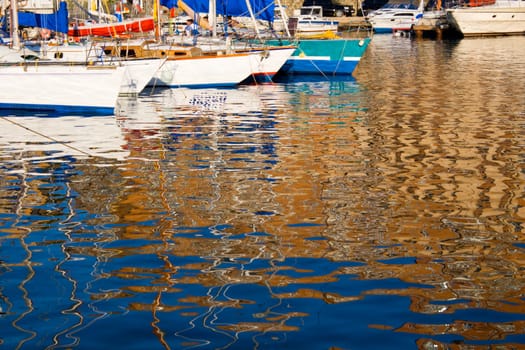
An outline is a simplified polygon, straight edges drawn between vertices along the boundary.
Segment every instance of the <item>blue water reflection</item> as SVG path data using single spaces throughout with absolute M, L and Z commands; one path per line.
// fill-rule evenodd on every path
M 524 186 L 523 130 L 525 114 L 524 66 L 516 63 L 525 38 L 495 38 L 478 41 L 439 42 L 382 36 L 374 38 L 355 78 L 306 80 L 290 79 L 272 84 L 243 86 L 236 89 L 154 89 L 135 99 L 121 99 L 115 116 L 1 116 L 0 127 L 0 344 L 7 349 L 101 348 L 128 349 L 449 349 L 521 348 L 525 342 L 523 322 Z

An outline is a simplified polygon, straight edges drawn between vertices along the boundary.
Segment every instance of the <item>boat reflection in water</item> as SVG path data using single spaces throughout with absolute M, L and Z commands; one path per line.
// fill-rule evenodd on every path
M 108 116 L 87 116 L 51 114 L 46 113 L 41 115 L 29 114 L 25 116 L 20 116 L 21 110 L 16 115 L 4 113 L 0 118 L 0 127 L 2 131 L 0 135 L 0 145 L 7 147 L 5 151 L 10 153 L 19 152 L 24 155 L 24 161 L 51 159 L 59 159 L 65 157 L 83 157 L 104 158 L 121 160 L 128 156 L 128 152 L 122 149 L 124 142 L 121 131 L 112 115 Z
M 124 145 L 114 147 L 129 153 L 122 159 L 99 166 L 98 158 L 66 156 L 40 161 L 20 146 L 33 142 L 29 136 L 13 151 L 2 141 L 0 167 L 0 241 L 2 252 L 0 271 L 4 283 L 0 293 L 2 341 L 8 348 L 63 347 L 91 349 L 106 345 L 121 349 L 233 348 L 270 348 L 437 349 L 491 346 L 518 347 L 523 341 L 523 261 L 524 179 L 521 129 L 525 108 L 521 77 L 525 71 L 506 72 L 497 64 L 513 58 L 519 45 L 508 46 L 499 57 L 484 56 L 475 67 L 466 64 L 473 61 L 460 43 L 415 42 L 387 37 L 373 40 L 355 79 L 293 82 L 239 87 L 234 90 L 155 90 L 134 100 L 122 99 L 116 120 Z M 437 76 L 447 67 L 458 70 L 439 81 L 419 78 Z M 481 78 L 492 67 L 498 70 L 485 80 Z M 454 108 L 439 101 L 454 101 Z M 498 43 L 490 43 L 498 53 Z

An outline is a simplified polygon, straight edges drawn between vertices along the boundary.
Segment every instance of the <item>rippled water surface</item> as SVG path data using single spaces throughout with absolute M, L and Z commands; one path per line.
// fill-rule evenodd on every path
M 0 118 L 0 348 L 14 349 L 392 349 L 525 349 L 525 91 L 524 36 L 450 41 L 414 40 L 377 34 L 372 41 L 353 79 L 288 79 L 272 85 L 242 86 L 233 90 L 154 90 L 135 99 L 122 99 L 116 116 L 59 116 L 6 114 Z

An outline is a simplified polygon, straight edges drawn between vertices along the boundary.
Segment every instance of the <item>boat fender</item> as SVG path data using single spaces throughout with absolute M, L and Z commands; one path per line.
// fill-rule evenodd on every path
M 261 61 L 268 58 L 270 54 L 268 50 L 263 50 L 260 55 L 261 55 Z

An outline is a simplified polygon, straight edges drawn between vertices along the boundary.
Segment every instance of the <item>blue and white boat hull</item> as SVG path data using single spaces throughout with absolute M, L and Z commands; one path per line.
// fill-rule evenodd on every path
M 308 74 L 331 75 L 351 75 L 354 71 L 370 42 L 371 38 L 355 39 L 347 39 L 340 38 L 336 39 L 301 39 L 297 42 L 298 47 L 292 56 L 286 62 L 281 71 L 290 74 Z M 278 45 L 280 41 L 272 41 L 271 45 Z M 287 44 L 283 41 L 282 44 Z

